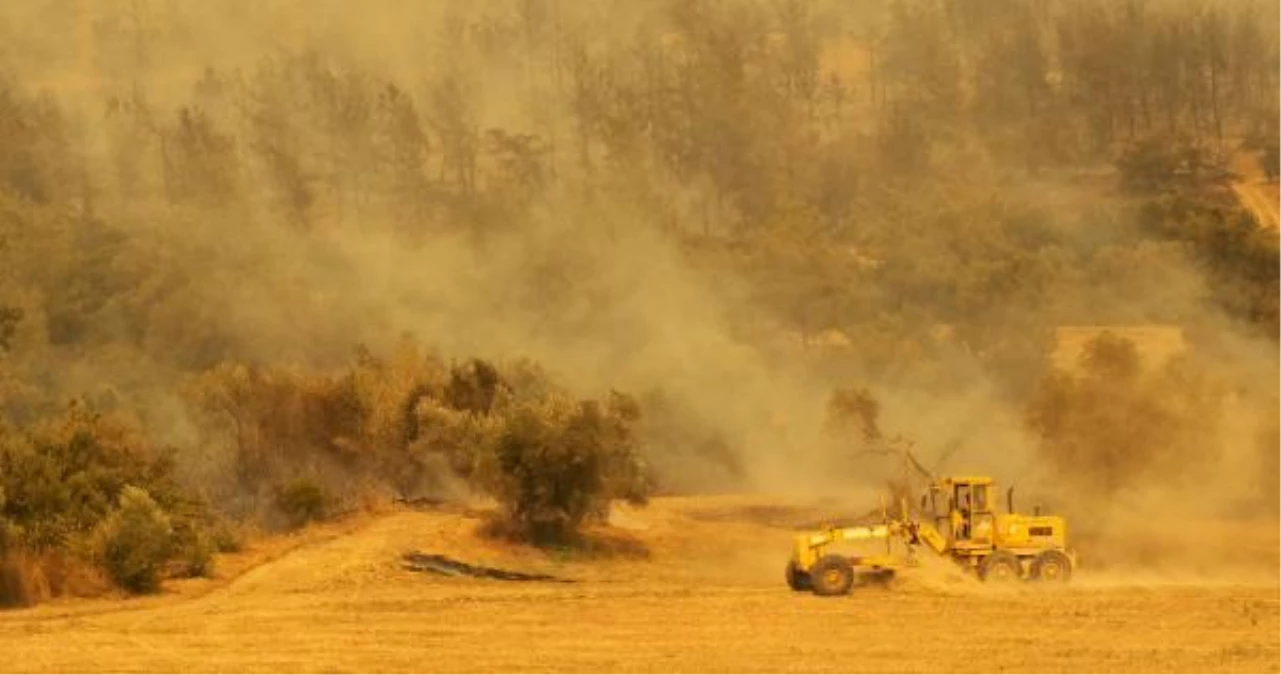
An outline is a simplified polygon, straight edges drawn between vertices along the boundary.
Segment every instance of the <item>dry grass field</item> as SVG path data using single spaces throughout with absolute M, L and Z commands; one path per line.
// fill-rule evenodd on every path
M 1249 579 L 1084 571 L 1067 588 L 993 588 L 969 579 L 941 561 L 882 585 L 857 588 L 850 597 L 827 599 L 789 592 L 781 578 L 791 533 L 777 524 L 788 511 L 744 498 L 659 499 L 647 509 L 622 513 L 613 531 L 615 553 L 589 558 L 535 552 L 485 541 L 473 534 L 478 521 L 465 514 L 406 510 L 366 516 L 255 544 L 250 551 L 225 559 L 218 579 L 171 583 L 165 593 L 151 598 L 65 601 L 0 615 L 5 671 L 171 671 L 782 671 L 1068 671 L 1275 672 L 1279 669 L 1278 600 L 1275 559 Z M 401 569 L 400 555 L 411 550 L 433 551 L 471 562 L 553 574 L 576 583 L 516 582 L 447 577 Z M 619 542 L 629 538 L 649 548 L 644 557 Z

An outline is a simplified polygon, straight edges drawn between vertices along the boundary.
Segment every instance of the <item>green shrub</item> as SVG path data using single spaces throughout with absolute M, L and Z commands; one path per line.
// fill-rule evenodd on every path
M 620 498 L 643 504 L 650 488 L 635 448 L 630 430 L 640 415 L 632 399 L 615 394 L 606 407 L 591 399 L 572 405 L 557 399 L 520 406 L 511 413 L 493 449 L 493 464 L 485 473 L 489 490 L 502 505 L 505 515 L 516 534 L 538 545 L 563 544 L 577 540 L 579 529 L 586 519 L 607 516 L 610 501 Z
M 127 485 L 121 493 L 118 508 L 111 513 L 97 529 L 98 555 L 104 569 L 119 586 L 134 592 L 152 592 L 159 588 L 162 571 L 174 552 L 173 528 L 169 517 L 144 490 Z

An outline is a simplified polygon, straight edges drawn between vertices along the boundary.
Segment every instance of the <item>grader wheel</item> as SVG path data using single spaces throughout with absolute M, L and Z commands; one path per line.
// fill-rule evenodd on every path
M 819 559 L 811 569 L 809 576 L 810 585 L 815 594 L 821 596 L 834 596 L 847 594 L 853 585 L 854 577 L 854 570 L 849 560 L 839 555 L 828 555 Z
M 1002 551 L 995 551 L 985 559 L 979 566 L 978 572 L 981 579 L 986 582 L 995 582 L 1006 583 L 1020 580 L 1022 575 L 1021 565 L 1018 558 L 1013 554 Z
M 808 574 L 798 569 L 794 562 L 789 562 L 787 566 L 785 574 L 787 583 L 792 590 L 798 592 L 811 590 L 811 585 L 810 578 Z
M 1049 550 L 1038 554 L 1031 564 L 1030 571 L 1030 577 L 1034 580 L 1057 583 L 1065 583 L 1070 579 L 1072 571 L 1071 561 L 1063 552 L 1055 550 Z

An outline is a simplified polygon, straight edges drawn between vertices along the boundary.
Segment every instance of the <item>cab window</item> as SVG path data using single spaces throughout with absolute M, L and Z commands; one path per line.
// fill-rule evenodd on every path
M 973 486 L 974 506 L 975 511 L 985 512 L 988 510 L 987 501 L 988 486 L 985 485 L 981 486 Z

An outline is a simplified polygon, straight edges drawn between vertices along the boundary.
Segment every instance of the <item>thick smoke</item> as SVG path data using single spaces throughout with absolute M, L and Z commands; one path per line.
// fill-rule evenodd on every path
M 867 231 L 854 251 L 825 254 L 841 272 L 825 282 L 851 288 L 862 320 L 843 327 L 834 345 L 816 345 L 823 324 L 803 336 L 779 319 L 792 310 L 762 297 L 754 263 L 689 243 L 725 227 L 742 205 L 726 204 L 702 178 L 681 179 L 645 158 L 577 156 L 574 108 L 600 102 L 563 93 L 583 62 L 627 61 L 627 45 L 680 47 L 680 22 L 698 20 L 658 3 L 491 3 L 418 6 L 379 2 L 221 3 L 51 0 L 8 4 L 0 10 L 0 64 L 23 91 L 61 102 L 81 156 L 69 160 L 110 237 L 129 242 L 83 283 L 128 276 L 138 292 L 114 298 L 82 347 L 49 346 L 56 322 L 31 278 L 78 271 L 40 270 L 39 250 L 10 251 L 20 267 L 0 279 L 0 298 L 25 310 L 17 342 L 60 394 L 102 396 L 115 389 L 136 400 L 154 430 L 182 446 L 198 436 L 176 396 L 184 377 L 221 359 L 325 369 L 343 361 L 358 343 L 383 351 L 407 334 L 449 357 L 532 358 L 578 391 L 658 392 L 732 450 L 740 476 L 728 483 L 725 467 L 669 447 L 657 450 L 682 487 L 832 494 L 886 480 L 897 468 L 823 432 L 824 409 L 834 387 L 866 386 L 881 403 L 881 428 L 914 439 L 924 460 L 939 473 L 987 473 L 1087 518 L 1168 512 L 1172 503 L 1218 515 L 1257 469 L 1258 416 L 1276 418 L 1276 342 L 1257 338 L 1209 302 L 1205 272 L 1175 244 L 1135 243 L 1138 216 L 1106 198 L 1101 181 L 1027 173 L 961 138 L 919 184 L 850 178 L 865 188 L 849 226 Z M 1046 371 L 1056 325 L 1179 324 L 1196 337 L 1199 363 L 1234 391 L 1208 452 L 1217 458 L 1200 486 L 1172 488 L 1162 473 L 1116 497 L 1085 505 L 1025 423 L 1025 402 Z M 408 228 L 405 203 L 367 196 L 400 178 L 367 172 L 366 146 L 340 147 L 332 130 L 348 109 L 326 118 L 320 97 L 360 91 L 351 105 L 382 106 L 391 84 L 425 121 L 428 181 L 486 195 L 483 229 L 443 198 L 412 212 L 420 226 Z M 229 136 L 227 190 L 203 202 L 165 203 L 179 155 L 151 130 L 181 125 L 181 106 L 200 107 L 215 132 L 198 145 L 206 158 L 218 152 L 217 134 Z M 992 259 L 975 240 L 1040 251 L 1014 236 L 1041 237 L 1053 251 L 1026 268 L 991 268 L 972 298 L 957 298 L 971 332 L 957 335 L 958 318 L 896 315 L 905 298 L 930 294 L 930 278 L 969 274 Z M 707 31 L 740 29 L 748 51 L 783 33 L 751 22 L 771 14 L 712 3 L 727 17 Z M 797 251 L 795 270 L 809 271 L 831 261 L 804 247 L 810 233 L 780 224 L 778 236 Z M 848 61 L 848 39 L 819 21 L 832 10 L 824 4 L 805 25 Z M 472 169 L 451 163 L 456 142 L 501 147 Z M 271 164 L 255 143 L 294 153 L 300 166 Z M 50 249 L 76 246 L 81 233 L 52 233 Z M 1046 290 L 1046 303 L 1028 303 L 1020 293 L 1033 286 Z M 862 26 L 863 17 L 844 13 L 840 30 Z M 1100 253 L 1087 273 L 1079 265 L 1086 250 Z M 1000 230 L 1023 217 L 1041 225 Z M 522 163 L 532 153 L 544 158 L 535 168 Z

